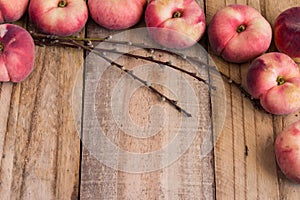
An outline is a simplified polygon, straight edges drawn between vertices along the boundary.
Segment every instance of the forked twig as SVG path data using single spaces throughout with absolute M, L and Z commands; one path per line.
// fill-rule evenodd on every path
M 167 53 L 174 56 L 178 56 L 189 61 L 197 63 L 198 66 L 200 66 L 213 73 L 218 73 L 231 84 L 238 88 L 241 92 L 243 96 L 250 100 L 254 107 L 258 109 L 262 109 L 260 103 L 251 96 L 241 84 L 234 81 L 222 72 L 218 71 L 215 66 L 211 66 L 194 57 L 172 52 L 165 49 L 155 49 L 141 43 L 135 43 L 123 41 L 118 41 L 112 40 L 112 36 L 108 36 L 103 38 L 89 38 L 67 37 L 63 37 L 38 33 L 31 32 L 32 37 L 33 37 L 36 44 L 42 46 L 56 46 L 78 48 L 85 50 L 89 52 L 93 52 L 108 62 L 112 65 L 117 67 L 133 78 L 141 83 L 162 99 L 162 100 L 167 102 L 177 110 L 183 113 L 186 117 L 191 117 L 191 114 L 182 108 L 178 105 L 177 101 L 173 100 L 169 98 L 159 91 L 146 81 L 135 75 L 134 75 L 132 71 L 127 69 L 122 65 L 108 58 L 104 53 L 111 53 L 123 55 L 133 58 L 140 59 L 158 64 L 163 65 L 187 75 L 207 85 L 211 89 L 216 90 L 217 88 L 209 83 L 209 81 L 204 79 L 197 75 L 197 73 L 186 70 L 173 64 L 169 61 L 163 61 L 156 59 L 152 56 L 143 56 L 131 53 L 119 51 L 115 49 L 107 49 L 103 48 L 95 47 L 94 43 L 105 42 L 122 45 L 127 45 L 136 47 L 141 48 L 147 51 L 154 53 L 154 51 L 158 52 Z
M 168 97 L 158 90 L 150 83 L 135 75 L 132 71 L 127 69 L 122 65 L 108 58 L 104 53 L 107 52 L 113 53 L 113 50 L 99 49 L 95 49 L 91 41 L 95 41 L 100 42 L 108 38 L 90 39 L 84 38 L 82 39 L 78 38 L 66 37 L 52 36 L 41 34 L 35 33 L 31 33 L 37 45 L 43 46 L 47 45 L 52 46 L 73 47 L 80 48 L 89 52 L 93 52 L 94 53 L 108 62 L 113 66 L 117 67 L 128 75 L 142 84 L 159 97 L 173 107 L 178 111 L 183 114 L 187 117 L 192 117 L 191 113 L 190 113 L 178 105 L 178 102 Z M 147 57 L 140 56 L 132 54 L 115 51 L 114 53 L 121 54 L 139 59 L 142 59 L 150 61 Z M 169 63 L 165 63 L 161 61 L 155 61 L 159 64 L 164 64 L 169 65 L 174 67 L 172 68 L 179 70 L 180 68 L 173 65 Z M 204 80 L 197 78 L 203 81 L 201 82 L 206 82 Z

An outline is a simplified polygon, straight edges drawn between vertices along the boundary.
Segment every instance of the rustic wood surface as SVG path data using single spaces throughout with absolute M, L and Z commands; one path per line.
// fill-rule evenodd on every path
M 28 79 L 18 84 L 0 82 L 0 199 L 150 199 L 300 199 L 300 186 L 286 179 L 277 167 L 274 154 L 273 143 L 276 136 L 282 129 L 300 118 L 299 112 L 286 116 L 274 116 L 254 108 L 250 101 L 244 97 L 236 87 L 224 80 L 224 90 L 226 99 L 209 93 L 206 85 L 179 73 L 180 80 L 173 80 L 172 75 L 164 68 L 158 71 L 152 70 L 147 76 L 161 84 L 153 85 L 159 90 L 171 97 L 189 95 L 179 89 L 176 94 L 163 85 L 171 83 L 180 88 L 184 88 L 181 79 L 188 82 L 195 91 L 195 96 L 202 101 L 198 111 L 199 124 L 196 128 L 197 135 L 184 153 L 173 162 L 168 165 L 153 171 L 150 170 L 164 163 L 163 159 L 171 155 L 164 155 L 150 164 L 150 158 L 133 163 L 119 151 L 115 154 L 107 150 L 107 155 L 118 157 L 115 167 L 108 167 L 89 146 L 101 147 L 90 137 L 96 123 L 102 127 L 107 138 L 121 150 L 142 154 L 160 150 L 178 136 L 173 132 L 179 128 L 183 116 L 144 87 L 133 92 L 130 85 L 124 85 L 116 91 L 121 100 L 128 100 L 129 104 L 118 104 L 121 108 L 117 116 L 127 116 L 129 111 L 132 120 L 140 127 L 156 122 L 162 125 L 162 129 L 150 137 L 142 138 L 127 134 L 114 117 L 113 90 L 125 74 L 110 65 L 100 78 L 94 75 L 99 73 L 100 68 L 84 68 L 84 61 L 91 59 L 84 51 L 77 49 L 54 47 L 36 47 L 36 60 L 34 71 Z M 298 0 L 227 0 L 223 1 L 209 0 L 199 1 L 199 5 L 205 10 L 207 23 L 220 8 L 233 3 L 247 4 L 259 10 L 272 26 L 279 13 L 290 7 L 300 5 Z M 210 50 L 206 35 L 199 43 L 209 52 L 210 57 L 202 57 L 207 63 L 216 65 L 220 71 L 229 76 L 232 80 L 245 85 L 245 76 L 249 63 L 238 65 L 229 63 L 214 55 Z M 106 30 L 98 26 L 90 19 L 84 30 L 78 35 L 92 37 L 101 37 L 118 33 Z M 163 60 L 171 59 L 173 63 L 189 70 L 195 70 L 190 64 L 179 58 L 174 59 L 168 55 L 155 53 L 155 56 Z M 116 60 L 129 69 L 146 63 L 133 59 L 120 57 Z M 117 169 L 132 169 L 143 164 L 155 166 L 145 173 L 139 173 L 138 168 L 135 173 Z M 200 76 L 210 79 L 211 83 L 217 84 L 218 80 L 212 76 L 210 71 L 202 70 Z M 214 145 L 214 149 L 201 157 L 202 143 Z M 25 15 L 17 24 L 30 28 L 30 22 Z M 149 51 L 137 50 L 139 55 L 149 55 Z M 218 112 L 223 111 L 225 115 L 223 124 Z M 277 51 L 273 42 L 269 51 Z M 158 110 L 150 111 L 154 105 L 159 106 Z M 135 28 L 144 27 L 143 20 Z M 179 141 L 178 151 L 185 144 Z M 95 91 L 88 86 L 96 84 Z M 97 120 L 92 122 L 94 113 Z M 215 134 L 221 129 L 220 135 Z M 191 54 L 196 51 L 190 50 Z

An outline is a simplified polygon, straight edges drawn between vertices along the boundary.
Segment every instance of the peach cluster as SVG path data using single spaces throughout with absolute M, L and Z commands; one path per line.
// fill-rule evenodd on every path
M 253 97 L 260 100 L 261 105 L 267 112 L 279 115 L 292 113 L 300 109 L 300 74 L 298 65 L 294 61 L 300 60 L 300 7 L 291 8 L 281 13 L 277 18 L 274 27 L 275 43 L 278 49 L 282 53 L 268 53 L 264 54 L 269 48 L 272 38 L 272 29 L 268 21 L 256 10 L 249 6 L 236 4 L 227 6 L 219 10 L 213 17 L 208 28 L 208 35 L 211 48 L 217 55 L 230 62 L 237 63 L 251 62 L 249 68 L 247 76 L 247 84 L 248 90 Z
M 298 61 L 300 57 L 300 30 L 300 7 L 288 9 L 279 15 L 274 26 L 275 43 L 278 49 L 287 56 L 276 53 L 263 55 L 269 48 L 272 38 L 272 28 L 268 21 L 255 9 L 246 5 L 236 4 L 227 6 L 216 12 L 209 24 L 207 31 L 211 50 L 228 62 L 239 63 L 252 61 L 247 77 L 247 86 L 251 95 L 255 98 L 259 98 L 264 109 L 273 114 L 289 114 L 300 109 L 299 96 L 299 69 L 289 56 Z M 144 18 L 149 34 L 153 40 L 164 47 L 180 49 L 192 46 L 202 38 L 206 29 L 206 21 L 204 11 L 195 0 L 89 0 L 87 4 L 84 0 L 22 0 L 15 3 L 6 0 L 0 2 L 1 22 L 11 22 L 19 19 L 24 13 L 27 7 L 31 22 L 40 30 L 45 33 L 63 36 L 73 35 L 84 27 L 89 15 L 98 24 L 106 29 L 118 30 L 130 28 L 140 21 L 145 10 Z M 1 81 L 11 80 L 3 77 Z M 3 71 L 2 76 L 9 72 Z M 4 49 L 8 51 L 9 47 Z
M 260 99 L 261 104 L 266 111 L 273 114 L 290 114 L 300 109 L 300 75 L 299 68 L 295 61 L 299 60 L 300 56 L 300 33 L 299 35 L 300 27 L 300 7 L 293 7 L 281 13 L 276 19 L 274 26 L 275 43 L 278 49 L 282 53 L 267 53 L 254 60 L 250 65 L 247 77 L 247 84 L 249 91 L 254 98 Z
M 31 0 L 29 4 L 29 15 L 32 22 L 42 31 L 46 33 L 62 36 L 68 36 L 80 31 L 85 25 L 89 15 L 99 25 L 108 29 L 117 30 L 125 29 L 131 27 L 140 21 L 145 6 L 148 0 L 89 0 L 87 4 L 84 0 Z
M 275 153 L 278 165 L 283 173 L 291 180 L 292 180 L 300 184 L 300 119 L 285 128 L 282 132 L 277 135 L 275 142 Z M 282 12 L 276 19 L 274 26 L 274 38 L 275 44 L 278 50 L 292 58 L 295 62 L 300 62 L 300 7 L 292 7 Z M 283 104 L 279 109 L 282 113 L 285 109 L 292 111 L 299 109 L 300 99 L 300 89 L 299 67 L 290 61 L 292 63 L 282 67 L 283 71 L 279 77 L 279 83 L 283 82 L 283 87 L 279 86 L 274 97 L 274 104 Z

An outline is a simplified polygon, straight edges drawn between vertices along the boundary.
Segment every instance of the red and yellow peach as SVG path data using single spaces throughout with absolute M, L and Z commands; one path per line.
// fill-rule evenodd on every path
M 18 82 L 22 81 L 29 76 L 33 69 L 34 65 L 35 51 L 34 42 L 30 34 L 23 28 L 19 26 L 11 24 L 2 24 L 0 27 L 0 81 L 3 82 L 11 81 L 12 82 Z
M 192 0 L 152 0 L 148 5 L 146 9 L 145 16 L 145 22 L 151 36 L 156 42 L 165 47 L 171 48 L 175 48 L 180 49 L 189 47 L 193 45 L 201 38 L 204 33 L 206 26 L 205 18 L 205 14 L 196 1 Z
M 241 63 L 249 61 L 255 58 L 265 52 L 269 47 L 271 42 L 272 34 L 272 29 L 270 25 L 266 19 L 255 9 L 246 5 L 242 5 L 236 4 L 234 5 L 230 5 L 219 10 L 213 17 L 209 25 L 208 30 L 208 35 L 211 48 L 217 55 L 223 57 L 224 60 L 231 62 L 237 63 Z
M 275 44 L 278 50 L 288 55 L 292 58 L 297 62 L 300 62 L 300 7 L 293 7 L 286 10 L 279 15 L 276 19 L 274 26 L 274 36 Z
M 87 21 L 88 17 L 88 9 L 85 1 L 81 0 L 54 0 L 50 1 L 40 0 L 31 0 L 29 6 L 29 15 L 32 22 L 42 31 L 49 34 L 57 35 L 62 36 L 66 36 L 71 35 L 81 30 L 85 25 Z
M 20 0 L 16 1 L 8 0 L 1 0 L 0 3 L 0 23 L 14 22 L 20 19 L 24 14 L 27 8 L 29 0 Z
M 148 0 L 89 0 L 88 5 L 89 11 L 92 18 L 96 23 L 108 29 L 114 30 L 118 30 L 125 29 L 131 27 L 139 22 L 143 13 L 144 7 Z
M 275 52 L 271 53 L 267 53 L 255 59 L 251 64 L 248 71 L 247 76 L 247 86 L 250 93 L 254 98 L 259 99 L 262 106 L 265 110 L 273 114 L 289 114 L 299 109 L 300 109 L 300 73 L 298 65 L 288 56 L 282 53 Z
M 279 134 L 278 135 L 275 141 L 275 153 L 277 161 L 277 162 L 282 172 L 290 179 L 296 182 L 300 183 L 300 128 L 300 121 L 297 121 L 287 127 Z

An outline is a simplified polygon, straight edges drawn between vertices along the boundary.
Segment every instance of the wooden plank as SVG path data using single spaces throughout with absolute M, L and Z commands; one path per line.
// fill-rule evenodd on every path
M 117 195 L 116 182 L 117 184 L 117 171 L 104 165 L 97 160 L 86 146 L 83 141 L 82 149 L 82 153 L 81 157 L 82 157 L 81 171 L 80 194 L 80 199 L 114 199 Z M 87 24 L 87 37 L 105 37 L 112 34 L 108 31 L 101 29 L 90 19 Z M 86 135 L 82 129 L 82 140 L 85 140 Z M 115 134 L 110 137 L 113 141 L 117 141 Z M 85 95 L 90 88 L 82 88 L 84 89 L 84 93 Z M 83 118 L 85 118 L 85 107 L 84 105 L 83 110 Z M 85 76 L 83 81 L 86 82 L 86 77 L 87 73 L 85 69 Z M 85 122 L 86 119 L 83 119 L 83 127 Z M 83 106 L 86 102 L 86 100 L 83 100 Z M 87 86 L 85 82 L 85 87 Z
M 76 199 L 78 195 L 80 154 L 80 139 L 74 122 L 74 118 L 72 110 L 72 103 L 75 104 L 79 102 L 72 102 L 72 97 L 76 75 L 82 68 L 83 56 L 83 52 L 80 50 L 65 48 L 45 47 L 36 47 L 35 69 L 28 79 L 19 84 L 1 83 L 1 110 L 0 153 L 0 193 L 1 199 Z
M 216 195 L 216 199 L 234 199 L 235 196 L 234 173 L 235 170 L 233 164 L 234 163 L 233 140 L 234 139 L 232 134 L 233 130 L 232 123 L 232 113 L 231 108 L 232 104 L 231 100 L 230 91 L 231 89 L 229 84 L 225 82 L 226 98 L 226 120 L 220 136 L 218 140 L 214 150 L 215 154 L 215 163 Z M 220 9 L 226 6 L 227 2 L 215 1 L 206 1 L 206 16 L 208 25 L 214 14 Z M 230 72 L 228 63 L 214 55 L 211 51 L 209 51 L 218 69 L 223 73 L 229 76 Z
M 202 118 L 200 119 L 201 127 L 196 127 L 199 135 L 194 139 L 186 152 L 171 163 L 161 169 L 155 167 L 160 165 L 174 153 L 164 154 L 150 162 L 154 167 L 148 172 L 144 171 L 126 171 L 127 167 L 134 169 L 140 162 L 149 165 L 151 158 L 143 157 L 135 162 L 131 162 L 129 157 L 125 157 L 120 153 L 122 149 L 139 154 L 160 150 L 176 137 L 176 130 L 180 128 L 181 114 L 163 102 L 145 88 L 141 87 L 133 93 L 131 87 L 134 83 L 127 84 L 117 89 L 119 97 L 124 101 L 117 114 L 126 116 L 127 105 L 125 100 L 129 99 L 129 110 L 131 119 L 139 125 L 151 125 L 151 121 L 156 121 L 157 124 L 164 119 L 163 129 L 150 137 L 142 138 L 130 135 L 121 129 L 129 125 L 125 123 L 118 126 L 112 110 L 115 105 L 111 103 L 113 89 L 124 74 L 117 69 L 109 67 L 102 76 L 95 96 L 90 86 L 98 81 L 99 77 L 94 76 L 99 68 L 94 67 L 93 69 L 86 69 L 85 91 L 83 125 L 83 149 L 81 175 L 81 199 L 200 199 L 215 199 L 214 180 L 213 155 L 210 151 L 204 158 L 200 159 L 201 144 L 206 138 L 206 142 L 212 142 L 212 133 L 210 127 L 206 127 L 210 122 L 210 101 L 207 86 L 186 76 L 180 75 L 175 78 L 166 68 L 147 70 L 147 77 L 164 85 L 175 84 L 176 88 L 170 91 L 167 87 L 155 86 L 170 97 L 189 95 L 182 84 L 183 78 L 189 82 L 195 90 L 195 94 L 201 101 Z M 89 141 L 89 134 L 93 134 L 94 120 L 91 116 L 95 110 L 99 122 L 107 137 L 121 149 L 117 154 L 117 167 L 109 167 L 93 152 L 89 146 L 94 140 Z M 108 31 L 99 27 L 90 20 L 87 31 L 89 37 L 103 37 L 117 32 Z M 170 59 L 178 66 L 191 70 L 196 70 L 184 61 L 159 53 L 154 53 L 155 57 L 166 61 Z M 130 68 L 136 66 L 142 66 L 146 63 L 139 60 L 124 58 L 117 61 L 124 64 L 125 68 Z M 154 110 L 150 119 L 149 112 L 153 105 L 160 106 L 160 110 L 165 110 L 165 116 L 158 110 Z M 95 104 L 93 97 L 97 100 L 94 110 L 90 109 L 90 104 Z M 185 144 L 181 140 L 175 149 L 179 149 Z M 135 52 L 143 55 L 150 55 L 146 52 L 142 50 Z M 207 77 L 207 70 L 200 73 L 203 77 Z M 147 42 L 147 38 L 142 34 L 142 41 Z M 204 61 L 208 59 L 204 56 Z M 201 7 L 205 5 L 200 3 Z M 195 53 L 200 53 L 190 50 Z
M 179 136 L 175 130 L 181 125 L 182 116 L 143 86 L 132 92 L 132 86 L 138 83 L 131 82 L 122 86 L 121 81 L 128 81 L 120 70 L 111 67 L 105 71 L 94 94 L 98 101 L 93 105 L 99 122 L 108 137 L 120 150 L 109 154 L 116 162 L 114 167 L 107 166 L 89 146 L 92 142 L 87 134 L 90 111 L 84 110 L 82 162 L 80 167 L 80 141 L 81 125 L 83 62 L 84 56 L 82 51 L 68 48 L 36 47 L 36 66 L 33 73 L 27 80 L 20 84 L 0 83 L 0 199 L 175 199 L 299 199 L 299 187 L 284 176 L 276 165 L 273 145 L 276 135 L 291 123 L 300 119 L 300 111 L 286 116 L 272 116 L 254 108 L 249 100 L 243 97 L 237 88 L 225 80 L 226 102 L 216 93 L 208 94 L 206 86 L 183 74 L 175 78 L 166 68 L 152 69 L 146 68 L 146 78 L 162 84 L 155 84 L 156 88 L 174 99 L 181 96 L 189 96 L 183 84 L 185 80 L 196 90 L 195 94 L 201 101 L 199 108 L 202 112 L 199 122 L 203 124 L 197 128 L 197 135 L 184 153 L 168 165 L 161 165 L 167 160 L 172 158 L 172 154 L 185 146 L 182 139 L 170 154 L 162 154 L 154 160 L 149 157 L 142 157 L 133 161 L 130 156 L 122 154 L 122 150 L 141 154 L 158 151 Z M 206 18 L 208 23 L 218 9 L 233 3 L 247 4 L 259 10 L 273 26 L 275 20 L 279 13 L 290 7 L 300 5 L 296 0 L 279 1 L 263 0 L 231 0 L 219 1 L 208 0 L 198 2 L 206 11 Z M 210 63 L 217 66 L 220 71 L 235 81 L 244 85 L 249 62 L 241 65 L 231 64 L 216 56 L 210 51 L 210 57 L 202 57 Z M 118 116 L 128 116 L 127 111 L 137 127 L 156 123 L 161 130 L 153 128 L 155 134 L 145 138 L 138 138 L 142 135 L 130 135 L 133 126 L 118 121 Z M 101 37 L 115 34 L 122 31 L 108 31 L 96 25 L 90 20 L 87 27 L 87 35 L 91 37 Z M 161 60 L 170 60 L 177 65 L 192 71 L 196 69 L 182 59 L 155 52 L 154 55 Z M 91 94 L 89 84 L 92 80 L 91 75 L 96 74 L 100 68 L 85 70 L 85 95 Z M 137 65 L 145 66 L 143 61 L 121 57 L 117 60 L 127 68 Z M 221 84 L 215 74 L 202 70 L 200 75 L 210 80 L 212 84 Z M 155 170 L 142 173 L 138 167 L 142 164 Z M 202 146 L 204 141 L 213 146 L 213 142 L 217 142 L 213 152 L 206 152 L 211 146 Z M 220 116 L 226 103 L 226 117 L 224 125 Z M 149 56 L 153 54 L 143 50 L 136 50 L 135 53 Z M 85 96 L 84 106 L 87 107 L 93 96 Z M 199 42 L 209 48 L 206 36 Z M 268 51 L 277 51 L 274 42 Z M 26 26 L 26 16 L 18 24 Z M 125 102 L 120 104 L 115 95 Z M 142 22 L 135 27 L 145 27 Z M 220 111 L 211 114 L 210 109 Z M 205 151 L 205 157 L 201 157 L 201 151 Z M 145 75 L 145 71 L 138 71 L 141 75 Z M 176 86 L 174 91 L 167 87 Z M 211 127 L 207 126 L 211 120 L 213 123 Z M 159 106 L 159 110 L 155 110 L 154 105 Z M 195 53 L 192 49 L 189 53 Z

